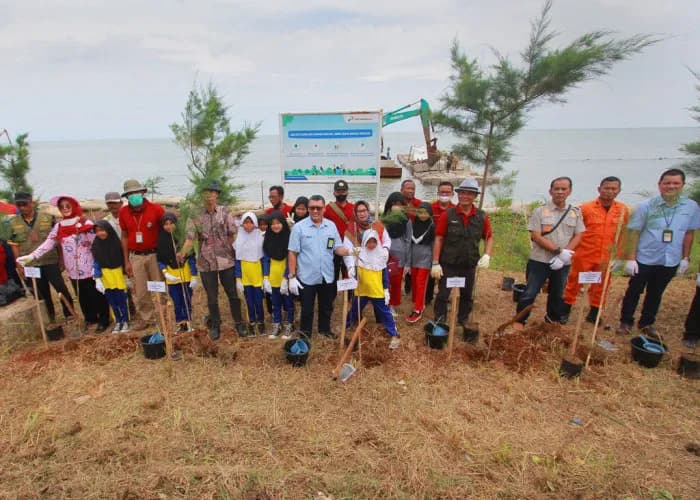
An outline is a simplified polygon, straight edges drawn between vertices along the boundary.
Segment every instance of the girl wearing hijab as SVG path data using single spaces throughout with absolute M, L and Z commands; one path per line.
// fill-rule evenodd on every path
M 402 289 L 401 285 L 404 267 L 408 265 L 410 241 L 410 231 L 409 220 L 405 212 L 405 204 L 403 195 L 399 192 L 392 192 L 385 203 L 384 212 L 381 219 L 391 239 L 391 243 L 387 268 L 389 273 L 390 311 L 393 317 L 399 316 L 395 308 L 400 305 Z
M 256 215 L 249 210 L 243 216 L 241 226 L 233 246 L 235 252 L 236 264 L 235 268 L 236 278 L 236 286 L 239 293 L 245 296 L 248 312 L 248 319 L 251 326 L 247 335 L 251 337 L 264 334 L 263 296 L 263 286 L 271 292 L 271 285 L 269 279 L 263 280 L 262 260 L 263 256 L 263 236 L 259 229 Z
M 127 288 L 123 267 L 124 263 L 121 241 L 111 223 L 106 220 L 101 220 L 95 223 L 95 237 L 91 249 L 94 258 L 93 273 L 97 291 L 103 293 L 107 302 L 112 310 L 116 321 L 111 333 L 125 333 L 129 331 L 128 319 Z
M 292 218 L 294 223 L 298 222 L 304 218 L 308 217 L 308 198 L 303 196 L 299 196 L 296 200 L 293 206 L 292 213 Z
M 194 254 L 186 256 L 183 263 L 179 263 L 176 256 L 178 244 L 176 237 L 177 221 L 176 215 L 167 211 L 162 217 L 160 222 L 161 228 L 158 238 L 156 250 L 157 262 L 167 284 L 169 294 L 173 302 L 175 311 L 175 320 L 178 325 L 178 332 L 191 331 L 192 305 L 192 292 L 198 285 L 196 262 Z
M 409 261 L 411 269 L 410 273 L 413 309 L 411 313 L 405 320 L 410 323 L 414 323 L 421 319 L 425 305 L 426 290 L 429 274 L 432 264 L 432 248 L 435 236 L 431 205 L 427 202 L 421 202 L 416 209 L 416 217 L 414 221 L 409 221 L 409 231 L 411 235 Z
M 97 324 L 95 331 L 96 335 L 102 333 L 110 326 L 109 306 L 103 294 L 96 289 L 96 283 L 93 278 L 94 266 L 94 258 L 91 250 L 93 241 L 95 237 L 93 222 L 84 218 L 81 206 L 75 198 L 65 195 L 60 195 L 51 199 L 50 203 L 58 208 L 63 219 L 55 225 L 44 242 L 31 253 L 17 259 L 20 264 L 25 265 L 31 261 L 39 258 L 59 244 L 61 248 L 64 266 L 79 299 L 80 306 L 87 324 Z
M 263 247 L 263 272 L 264 276 L 263 285 L 270 284 L 272 304 L 272 315 L 273 319 L 272 328 L 269 338 L 274 339 L 280 337 L 284 339 L 290 339 L 294 321 L 294 307 L 293 300 L 288 291 L 287 270 L 287 259 L 290 230 L 282 211 L 274 211 L 268 216 L 270 221 L 268 229 L 264 236 Z M 282 309 L 283 309 L 287 320 L 282 324 Z
M 358 286 L 355 290 L 355 298 L 346 320 L 346 325 L 349 326 L 357 322 L 364 308 L 368 302 L 372 303 L 376 317 L 383 325 L 391 337 L 389 349 L 398 349 L 400 341 L 393 316 L 389 308 L 390 294 L 388 289 L 389 285 L 389 276 L 387 270 L 387 252 L 379 245 L 380 238 L 377 231 L 372 228 L 364 232 L 360 250 L 357 257 L 350 255 L 343 258 L 347 267 L 357 267 Z

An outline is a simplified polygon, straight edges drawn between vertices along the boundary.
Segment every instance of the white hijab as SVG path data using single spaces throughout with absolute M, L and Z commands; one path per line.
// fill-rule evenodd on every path
M 387 252 L 381 247 L 379 235 L 377 231 L 373 229 L 365 230 L 362 240 L 362 244 L 358 259 L 358 266 L 369 270 L 378 271 L 383 269 L 386 267 L 388 256 Z M 374 250 L 369 250 L 366 245 L 370 239 L 375 239 L 377 245 Z
M 238 260 L 251 262 L 260 261 L 263 256 L 263 242 L 264 238 L 263 234 L 259 231 L 257 217 L 251 210 L 243 214 L 241 225 L 237 233 L 233 246 L 235 253 L 235 258 Z M 254 229 L 249 234 L 243 227 L 243 223 L 247 219 L 251 219 L 254 225 Z

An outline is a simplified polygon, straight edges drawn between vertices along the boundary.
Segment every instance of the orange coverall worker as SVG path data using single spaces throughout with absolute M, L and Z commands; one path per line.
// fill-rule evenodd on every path
M 603 282 L 615 236 L 619 219 L 623 217 L 623 230 L 629 219 L 629 210 L 624 203 L 614 200 L 607 211 L 598 199 L 583 203 L 580 208 L 586 229 L 573 257 L 564 295 L 564 303 L 571 305 L 575 304 L 578 292 L 580 288 L 578 281 L 579 272 L 596 271 L 602 271 L 601 283 L 589 286 L 589 298 L 590 306 L 599 308 L 603 294 Z M 623 248 L 618 240 L 618 249 Z M 620 232 L 620 240 L 624 231 Z

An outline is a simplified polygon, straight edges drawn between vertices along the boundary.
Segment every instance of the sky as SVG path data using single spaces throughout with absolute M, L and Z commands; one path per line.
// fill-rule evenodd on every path
M 28 131 L 32 140 L 68 140 L 170 137 L 169 124 L 178 121 L 191 87 L 212 81 L 229 105 L 232 125 L 237 128 L 246 123 L 260 123 L 262 135 L 278 133 L 279 113 L 395 109 L 424 97 L 437 110 L 440 97 L 448 89 L 450 70 L 449 48 L 455 38 L 466 54 L 487 66 L 493 62 L 493 48 L 517 62 L 519 52 L 527 44 L 531 20 L 538 16 L 544 1 L 524 0 L 380 0 L 219 1 L 167 0 L 76 1 L 63 0 L 0 0 L 0 130 L 7 128 L 12 136 Z M 551 14 L 553 27 L 559 34 L 552 47 L 562 46 L 584 32 L 600 29 L 614 31 L 619 38 L 643 32 L 664 36 L 666 40 L 615 66 L 610 74 L 597 81 L 587 82 L 567 94 L 567 104 L 545 104 L 530 114 L 527 127 L 540 129 L 696 126 L 687 108 L 697 103 L 696 83 L 687 68 L 700 69 L 700 9 L 696 0 L 639 1 L 633 0 L 555 0 Z M 420 123 L 409 120 L 391 126 L 396 131 L 417 131 Z

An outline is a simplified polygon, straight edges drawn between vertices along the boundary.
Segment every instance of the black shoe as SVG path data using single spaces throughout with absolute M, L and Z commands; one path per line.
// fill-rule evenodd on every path
M 96 328 L 94 333 L 99 335 L 100 334 L 104 333 L 108 328 L 109 326 L 109 324 L 105 325 L 101 324 L 98 324 L 98 325 Z
M 587 322 L 595 324 L 599 311 L 599 308 L 597 307 L 591 306 L 591 307 L 585 319 Z M 601 321 L 602 323 L 602 319 L 601 317 Z
M 212 325 L 209 330 L 209 335 L 212 340 L 219 340 L 220 336 L 220 326 L 218 325 Z
M 241 322 L 236 325 L 236 327 L 237 331 L 240 338 L 245 338 L 253 336 L 255 336 L 255 332 L 252 332 L 252 336 L 250 330 L 248 326 L 248 324 Z
M 319 332 L 320 335 L 327 338 L 332 339 L 337 339 L 337 335 L 331 331 L 326 331 L 328 332 Z
M 569 322 L 572 305 L 565 302 L 562 308 L 562 313 L 560 319 L 560 323 L 565 324 Z

